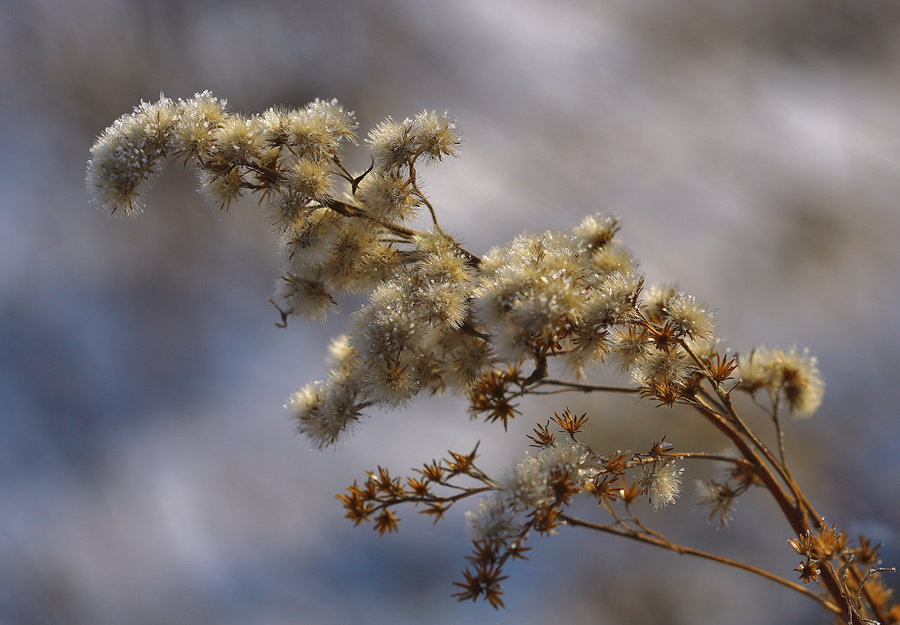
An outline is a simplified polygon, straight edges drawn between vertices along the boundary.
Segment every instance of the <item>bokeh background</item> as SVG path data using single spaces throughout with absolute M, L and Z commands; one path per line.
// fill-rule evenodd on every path
M 279 269 L 274 237 L 255 204 L 243 201 L 224 216 L 202 205 L 191 172 L 172 164 L 154 186 L 144 216 L 112 220 L 89 204 L 82 182 L 89 146 L 102 129 L 142 100 L 185 97 L 208 88 L 243 113 L 335 96 L 357 113 L 363 132 L 388 114 L 401 118 L 428 108 L 452 111 L 465 133 L 462 157 L 424 175 L 443 222 L 479 254 L 522 231 L 571 228 L 588 212 L 611 211 L 621 216 L 623 240 L 639 257 L 649 282 L 676 281 L 716 307 L 721 334 L 733 349 L 798 344 L 817 354 L 829 388 L 817 417 L 787 428 L 794 470 L 828 521 L 883 543 L 886 563 L 900 564 L 900 392 L 900 209 L 900 4 L 878 0 L 635 0 L 348 1 L 3 0 L 0 4 L 0 622 L 22 625 L 448 623 L 821 623 L 827 620 L 811 601 L 745 574 L 572 528 L 532 543 L 531 561 L 509 567 L 504 612 L 449 598 L 467 555 L 462 507 L 437 526 L 407 510 L 399 534 L 382 538 L 345 520 L 333 494 L 380 463 L 395 472 L 481 441 L 485 469 L 501 470 L 526 452 L 525 432 L 564 406 L 593 416 L 588 440 L 600 451 L 645 450 L 664 434 L 680 449 L 720 449 L 722 443 L 687 413 L 614 397 L 564 397 L 530 403 L 509 431 L 468 419 L 460 398 L 423 399 L 399 414 L 376 414 L 343 446 L 320 454 L 292 432 L 282 404 L 303 382 L 323 377 L 327 340 L 342 331 L 356 301 L 324 326 L 295 323 L 280 331 L 268 298 Z M 763 497 L 747 496 L 727 531 L 708 524 L 688 495 L 664 513 L 646 512 L 648 523 L 689 544 L 744 559 L 792 578 L 798 558 L 786 549 L 790 531 Z M 709 474 L 708 469 L 690 464 L 686 482 Z

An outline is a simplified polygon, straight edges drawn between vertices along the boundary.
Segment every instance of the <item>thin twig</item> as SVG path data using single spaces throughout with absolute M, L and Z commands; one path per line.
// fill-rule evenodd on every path
M 631 393 L 629 394 L 639 393 L 640 389 L 632 387 L 609 386 L 585 384 L 545 378 L 533 383 L 532 388 L 543 386 L 555 386 L 564 387 L 565 390 L 577 391 L 586 393 L 597 392 Z M 533 393 L 533 391 L 528 392 Z
M 638 533 L 598 524 L 564 514 L 560 517 L 570 525 L 613 534 L 647 544 L 674 551 L 681 555 L 689 555 L 723 564 L 749 572 L 757 575 L 793 590 L 815 601 L 832 613 L 840 614 L 841 610 L 834 604 L 818 596 L 807 588 L 799 584 L 784 579 L 757 567 L 721 556 L 692 548 L 674 544 L 669 541 Z

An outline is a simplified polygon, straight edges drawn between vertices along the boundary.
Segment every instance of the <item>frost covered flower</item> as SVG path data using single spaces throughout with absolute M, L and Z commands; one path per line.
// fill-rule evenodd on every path
M 333 338 L 329 344 L 327 362 L 331 368 L 341 370 L 349 367 L 356 352 L 350 343 L 349 337 L 346 333 Z
M 282 276 L 276 287 L 276 296 L 284 305 L 285 312 L 294 315 L 310 320 L 326 320 L 329 312 L 334 312 L 337 307 L 337 303 L 327 289 L 324 283 L 318 280 L 291 273 Z
M 570 438 L 565 438 L 544 447 L 536 457 L 527 458 L 521 461 L 507 473 L 501 482 L 501 489 L 517 509 L 523 510 L 536 509 L 556 503 L 559 492 L 577 492 L 585 488 L 599 471 L 595 457 L 588 447 Z
M 468 303 L 473 287 L 472 273 L 467 264 L 468 258 L 461 253 L 456 242 L 442 233 L 429 232 L 416 235 L 413 239 L 417 248 L 406 257 L 410 270 L 405 274 L 407 287 L 404 296 L 415 304 L 412 312 L 416 319 L 428 324 L 435 331 L 441 333 L 459 328 L 469 313 Z
M 425 157 L 429 162 L 440 161 L 446 156 L 457 156 L 460 142 L 460 136 L 456 120 L 450 117 L 448 111 L 441 114 L 434 111 L 423 111 L 414 118 L 411 128 L 411 133 L 414 138 L 416 150 L 419 155 Z
M 371 289 L 380 283 L 380 272 L 383 263 L 390 263 L 392 259 L 379 241 L 378 232 L 359 220 L 341 220 L 330 243 L 328 256 L 320 269 L 321 277 L 337 292 L 357 292 Z
M 573 229 L 573 233 L 579 240 L 586 250 L 595 251 L 607 246 L 614 238 L 619 229 L 618 219 L 612 216 L 600 214 L 586 216 L 579 225 Z
M 412 129 L 412 122 L 408 118 L 398 123 L 389 116 L 369 132 L 367 139 L 371 153 L 377 167 L 382 170 L 394 170 L 406 165 L 416 157 L 416 149 L 415 140 L 411 133 Z
M 307 158 L 300 158 L 290 165 L 284 175 L 284 184 L 282 192 L 289 195 L 297 202 L 305 204 L 326 199 L 331 195 L 333 186 L 329 169 L 321 163 Z
M 393 171 L 379 171 L 368 174 L 360 183 L 357 192 L 357 197 L 374 218 L 387 222 L 394 222 L 401 223 L 414 217 L 416 208 L 420 205 L 421 201 L 407 178 Z
M 398 122 L 389 117 L 370 131 L 367 139 L 376 166 L 382 171 L 395 171 L 402 167 L 408 166 L 421 156 L 429 162 L 442 160 L 444 156 L 456 156 L 460 139 L 456 123 L 446 112 L 442 115 L 432 111 L 423 111 L 413 119 L 407 118 Z
M 650 349 L 645 351 L 635 358 L 630 370 L 634 381 L 640 385 L 658 384 L 679 386 L 683 385 L 696 368 L 694 363 L 689 357 L 683 348 L 678 347 L 668 350 Z
M 303 434 L 320 450 L 333 444 L 361 418 L 361 404 L 356 401 L 358 394 L 339 384 L 335 385 L 324 382 L 314 382 L 306 385 L 299 391 L 292 395 L 286 407 L 296 422 L 298 431 Z
M 653 507 L 658 510 L 674 502 L 680 493 L 683 469 L 672 460 L 656 460 L 648 466 L 643 466 L 643 473 L 639 481 L 643 493 L 648 495 Z
M 587 298 L 584 312 L 585 322 L 601 326 L 610 326 L 631 321 L 636 318 L 638 297 L 642 288 L 642 278 L 634 273 L 624 273 L 620 271 L 612 271 L 591 281 L 592 289 Z
M 786 350 L 761 347 L 751 351 L 747 356 L 739 358 L 736 375 L 741 381 L 741 389 L 752 394 L 759 390 L 766 390 L 774 403 L 781 397 L 787 403 L 790 414 L 795 418 L 809 418 L 821 404 L 825 385 L 818 368 L 816 358 L 810 355 L 808 349 L 798 350 L 795 346 Z
M 771 391 L 775 388 L 778 375 L 777 370 L 778 350 L 764 347 L 758 347 L 747 354 L 738 356 L 738 366 L 736 370 L 736 377 L 740 379 L 741 389 L 752 394 L 763 389 Z
M 792 416 L 796 418 L 804 418 L 812 416 L 821 404 L 824 393 L 825 384 L 817 366 L 817 359 L 809 354 L 808 348 L 798 352 L 797 347 L 793 347 L 781 353 L 780 365 L 782 382 L 781 390 L 787 402 Z
M 178 121 L 178 111 L 174 102 L 162 96 L 157 103 L 142 103 L 129 114 L 123 115 L 101 134 L 91 148 L 91 157 L 88 163 L 86 179 L 87 188 L 96 202 L 113 213 L 120 209 L 127 215 L 138 213 L 143 209 L 142 191 L 161 168 L 165 157 L 172 147 L 173 132 Z
M 264 129 L 267 142 L 274 147 L 284 146 L 295 158 L 303 158 L 318 162 L 325 162 L 337 153 L 343 140 L 353 141 L 355 135 L 356 123 L 352 112 L 345 111 L 336 100 L 326 101 L 318 99 L 301 109 L 284 110 L 276 108 L 270 109 L 260 116 L 261 124 Z
M 460 330 L 454 330 L 449 332 L 439 333 L 431 333 L 427 336 L 423 347 L 425 352 L 433 355 L 439 369 L 443 387 L 456 391 L 466 391 L 489 369 L 494 365 L 493 354 L 489 343 L 478 337 Z
M 340 336 L 333 340 L 329 347 L 332 368 L 327 380 L 307 384 L 299 391 L 292 395 L 286 407 L 296 422 L 298 431 L 308 437 L 318 450 L 333 445 L 362 418 L 362 410 L 370 405 L 369 394 L 362 380 L 360 362 L 346 336 Z
M 635 326 L 628 326 L 623 329 L 616 330 L 610 341 L 610 353 L 620 364 L 622 372 L 629 371 L 638 360 L 646 355 L 650 354 L 651 347 L 643 330 Z
M 107 210 L 132 215 L 142 210 L 145 188 L 170 156 L 194 167 L 202 194 L 223 209 L 245 194 L 259 200 L 279 240 L 283 264 L 274 302 L 284 327 L 289 316 L 325 321 L 337 308 L 336 295 L 360 294 L 368 298 L 351 318 L 350 328 L 329 345 L 328 378 L 302 386 L 285 405 L 299 431 L 319 450 L 337 443 L 359 423 L 368 407 L 398 408 L 422 393 L 464 393 L 471 414 L 504 424 L 526 412 L 525 396 L 577 392 L 631 393 L 694 409 L 740 450 L 735 456 L 694 451 L 677 457 L 662 438 L 646 455 L 620 451 L 601 458 L 577 439 L 588 417 L 567 411 L 536 427 L 529 438 L 540 451 L 519 461 L 497 479 L 476 464 L 477 449 L 425 465 L 405 480 L 380 467 L 362 484 L 355 481 L 340 498 L 354 523 L 371 522 L 380 535 L 397 529 L 396 505 L 411 504 L 437 521 L 461 499 L 490 492 L 465 517 L 474 549 L 457 596 L 500 606 L 505 563 L 523 556 L 528 533 L 551 534 L 567 522 L 754 570 L 739 563 L 675 545 L 642 523 L 631 505 L 645 493 L 656 510 L 674 502 L 682 490 L 681 458 L 727 461 L 725 480 L 697 483 L 697 502 L 724 526 L 729 522 L 735 499 L 754 485 L 770 491 L 793 528 L 813 527 L 816 514 L 787 469 L 779 411 L 806 418 L 820 405 L 825 386 L 815 360 L 806 350 L 760 348 L 738 358 L 719 348 L 710 307 L 675 284 L 645 288 L 635 257 L 617 240 L 618 219 L 600 214 L 587 216 L 572 231 L 522 235 L 477 257 L 440 226 L 435 207 L 422 190 L 419 167 L 459 154 L 460 134 L 454 118 L 429 110 L 398 122 L 389 117 L 366 135 L 372 162 L 366 171 L 350 171 L 341 149 L 356 138 L 355 118 L 335 101 L 317 100 L 299 109 L 272 108 L 257 116 L 229 113 L 224 102 L 206 91 L 186 100 L 143 103 L 105 129 L 92 148 L 85 181 L 95 202 Z M 877 552 L 862 536 L 855 547 L 822 521 L 817 535 L 804 531 L 790 545 L 808 560 L 797 569 L 806 583 L 822 574 L 816 563 L 837 560 L 825 588 L 832 599 L 807 592 L 827 609 L 869 622 L 896 614 L 880 581 Z M 730 399 L 734 390 L 767 394 L 776 429 L 777 453 L 750 430 Z M 605 359 L 618 363 L 631 382 L 618 386 L 558 378 L 561 360 L 576 377 Z M 606 525 L 582 519 L 564 509 L 578 492 L 589 494 L 612 519 Z M 431 222 L 423 228 L 416 211 L 426 209 Z
M 670 322 L 678 335 L 682 335 L 694 340 L 707 340 L 713 337 L 714 326 L 712 321 L 713 315 L 704 302 L 685 292 L 678 292 L 666 300 L 662 310 L 664 320 Z
M 222 119 L 211 133 L 212 142 L 204 158 L 220 160 L 229 166 L 249 165 L 261 152 L 265 146 L 265 138 L 258 123 L 256 118 L 246 118 L 236 115 L 232 115 Z
M 425 334 L 425 324 L 416 321 L 412 304 L 404 295 L 407 286 L 401 278 L 380 286 L 372 295 L 369 304 L 354 314 L 351 343 L 358 352 L 363 363 L 366 381 L 376 400 L 388 406 L 405 405 L 419 389 L 418 362 L 421 358 L 420 344 Z
M 513 362 L 531 356 L 536 348 L 553 342 L 559 334 L 568 332 L 581 316 L 586 302 L 586 288 L 582 267 L 579 263 L 577 252 L 568 238 L 561 234 L 548 232 L 538 236 L 521 235 L 508 245 L 492 249 L 483 259 L 481 267 L 482 274 L 473 305 L 477 318 L 496 338 L 496 346 L 501 356 Z
M 480 499 L 474 510 L 467 511 L 465 516 L 467 530 L 471 541 L 486 541 L 503 544 L 507 543 L 517 538 L 523 531 L 522 522 L 520 516 L 509 503 L 502 493 L 494 493 Z
M 174 147 L 173 154 L 188 159 L 201 157 L 210 151 L 213 141 L 213 132 L 223 124 L 227 118 L 226 108 L 227 100 L 217 98 L 209 91 L 203 91 L 186 100 L 179 100 L 178 104 L 179 114 L 179 120 L 174 129 L 173 137 Z
M 293 220 L 288 228 L 281 233 L 281 253 L 285 263 L 296 273 L 305 273 L 318 270 L 326 264 L 333 254 L 332 249 L 341 231 L 339 220 L 328 209 L 320 208 L 309 212 L 300 219 Z

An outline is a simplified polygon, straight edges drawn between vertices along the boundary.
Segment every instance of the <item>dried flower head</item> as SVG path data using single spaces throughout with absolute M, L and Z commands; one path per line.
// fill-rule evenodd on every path
M 172 100 L 162 97 L 157 103 L 142 103 L 129 114 L 123 115 L 101 134 L 91 148 L 91 158 L 88 162 L 86 184 L 95 201 L 112 213 L 121 210 L 128 215 L 139 213 L 143 208 L 142 193 L 161 168 L 165 157 L 172 147 L 174 131 L 179 118 L 177 107 Z
M 494 543 L 507 543 L 519 537 L 524 530 L 523 521 L 508 500 L 500 493 L 495 493 L 480 499 L 474 510 L 466 512 L 466 525 L 471 541 L 486 541 Z
M 658 510 L 674 502 L 680 493 L 683 469 L 673 460 L 658 460 L 642 466 L 643 472 L 639 484 L 644 494 L 648 495 L 650 501 L 654 508 Z
M 679 334 L 693 340 L 707 340 L 713 337 L 714 326 L 712 320 L 713 314 L 705 303 L 695 297 L 684 292 L 679 292 L 667 300 L 663 308 L 663 319 L 671 323 Z
M 338 496 L 353 523 L 368 521 L 380 535 L 398 530 L 397 506 L 410 503 L 437 522 L 456 503 L 475 495 L 483 497 L 465 519 L 473 550 L 456 598 L 486 601 L 500 608 L 504 564 L 524 556 L 528 534 L 549 535 L 568 523 L 741 567 L 807 595 L 831 612 L 857 622 L 900 622 L 900 607 L 891 605 L 890 590 L 881 582 L 878 551 L 863 536 L 855 548 L 838 529 L 821 521 L 788 468 L 779 412 L 785 407 L 793 417 L 809 417 L 820 404 L 825 387 L 815 361 L 806 350 L 758 348 L 733 359 L 718 343 L 710 307 L 675 284 L 645 288 L 635 257 L 618 241 L 619 220 L 602 214 L 587 216 L 572 231 L 522 235 L 479 258 L 440 226 L 435 207 L 423 192 L 417 168 L 459 154 L 458 124 L 446 113 L 427 111 L 398 122 L 388 118 L 367 133 L 372 166 L 352 173 L 344 163 L 342 149 L 356 140 L 356 119 L 335 101 L 317 100 L 300 109 L 271 108 L 258 116 L 228 113 L 225 102 L 204 91 L 186 100 L 143 103 L 105 129 L 92 148 L 85 181 L 95 202 L 109 211 L 134 215 L 142 209 L 144 192 L 170 155 L 195 167 L 202 195 L 223 209 L 245 194 L 258 198 L 279 240 L 283 265 L 274 300 L 284 328 L 289 317 L 324 320 L 337 309 L 337 296 L 352 293 L 367 299 L 351 317 L 349 330 L 330 344 L 327 379 L 303 386 L 286 404 L 297 429 L 319 450 L 335 444 L 357 425 L 369 407 L 397 408 L 423 393 L 464 392 L 472 413 L 507 426 L 529 394 L 625 392 L 691 408 L 734 446 L 735 455 L 693 452 L 675 455 L 663 437 L 646 455 L 620 451 L 602 458 L 580 441 L 587 417 L 564 410 L 527 436 L 538 451 L 495 478 L 476 466 L 476 450 L 423 464 L 416 476 L 400 479 L 381 466 Z M 804 583 L 819 582 L 823 595 L 750 566 L 673 543 L 644 524 L 634 503 L 645 494 L 657 510 L 675 501 L 682 487 L 681 459 L 727 462 L 726 478 L 697 483 L 697 502 L 724 527 L 730 521 L 735 499 L 753 486 L 767 490 L 797 535 L 788 545 L 804 559 L 797 570 Z M 734 389 L 767 395 L 778 448 L 772 451 L 739 414 L 730 395 Z M 632 382 L 625 386 L 595 385 L 583 378 L 586 369 L 611 360 Z M 583 492 L 612 520 L 604 524 L 579 518 L 568 505 Z M 578 381 L 556 378 L 561 360 Z M 423 229 L 416 220 L 419 209 L 432 223 Z
M 698 480 L 696 484 L 696 500 L 699 506 L 709 511 L 709 521 L 716 520 L 722 527 L 726 527 L 732 518 L 732 514 L 737 495 L 735 491 L 726 484 L 721 484 L 713 480 L 704 481 Z
M 821 404 L 825 384 L 817 367 L 816 358 L 811 356 L 807 349 L 800 351 L 794 346 L 787 350 L 763 348 L 752 350 L 746 357 L 739 357 L 736 375 L 741 381 L 741 389 L 751 394 L 764 389 L 769 395 L 773 403 L 783 399 L 787 404 L 791 415 L 796 418 L 809 418 Z
M 584 281 L 584 274 L 571 240 L 562 235 L 549 232 L 539 236 L 522 235 L 508 245 L 492 249 L 483 259 L 481 266 L 481 280 L 474 292 L 473 308 L 478 320 L 493 331 L 498 356 L 513 362 L 530 357 L 540 345 L 547 345 L 558 336 L 568 333 L 581 316 L 585 305 L 586 285 Z
M 557 503 L 561 489 L 567 492 L 578 492 L 585 488 L 598 473 L 597 459 L 588 447 L 570 438 L 561 438 L 543 447 L 537 456 L 524 459 L 505 475 L 501 483 L 504 494 L 517 510 L 528 511 Z

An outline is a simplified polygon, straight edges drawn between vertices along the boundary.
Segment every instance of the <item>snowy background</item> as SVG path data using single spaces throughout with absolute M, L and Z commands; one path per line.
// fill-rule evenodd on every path
M 342 331 L 355 302 L 324 327 L 297 322 L 280 331 L 268 301 L 279 268 L 274 238 L 256 204 L 244 201 L 223 216 L 203 206 L 190 171 L 172 164 L 153 187 L 144 216 L 110 220 L 88 203 L 82 179 L 90 145 L 103 128 L 142 100 L 186 97 L 208 88 L 246 114 L 332 96 L 357 113 L 363 133 L 387 115 L 401 118 L 431 107 L 457 116 L 464 133 L 462 158 L 423 175 L 444 224 L 478 254 L 526 230 L 570 229 L 587 213 L 610 211 L 621 216 L 623 241 L 638 255 L 649 282 L 675 280 L 717 308 L 720 333 L 738 351 L 757 344 L 810 347 L 827 379 L 826 402 L 814 419 L 787 427 L 794 471 L 828 521 L 883 543 L 886 564 L 900 565 L 900 208 L 900 5 L 874 0 L 511 1 L 349 1 L 5 0 L 0 3 L 0 623 L 41 625 L 491 623 L 826 623 L 811 601 L 745 574 L 573 528 L 532 543 L 531 561 L 509 566 L 504 611 L 449 598 L 467 555 L 462 507 L 436 527 L 407 509 L 400 533 L 382 538 L 345 520 L 333 494 L 380 463 L 397 472 L 481 441 L 485 469 L 500 470 L 524 453 L 530 428 L 564 406 L 593 415 L 588 439 L 599 451 L 644 450 L 664 434 L 680 449 L 719 448 L 721 442 L 691 415 L 621 398 L 573 397 L 531 403 L 509 431 L 469 420 L 459 398 L 424 399 L 399 414 L 375 414 L 347 444 L 319 455 L 291 431 L 282 404 L 304 382 L 323 377 L 327 340 Z M 789 528 L 761 496 L 741 500 L 732 527 L 717 531 L 686 497 L 665 513 L 645 512 L 649 522 L 680 540 L 792 576 L 799 558 L 787 550 Z M 689 465 L 687 481 L 707 474 Z

